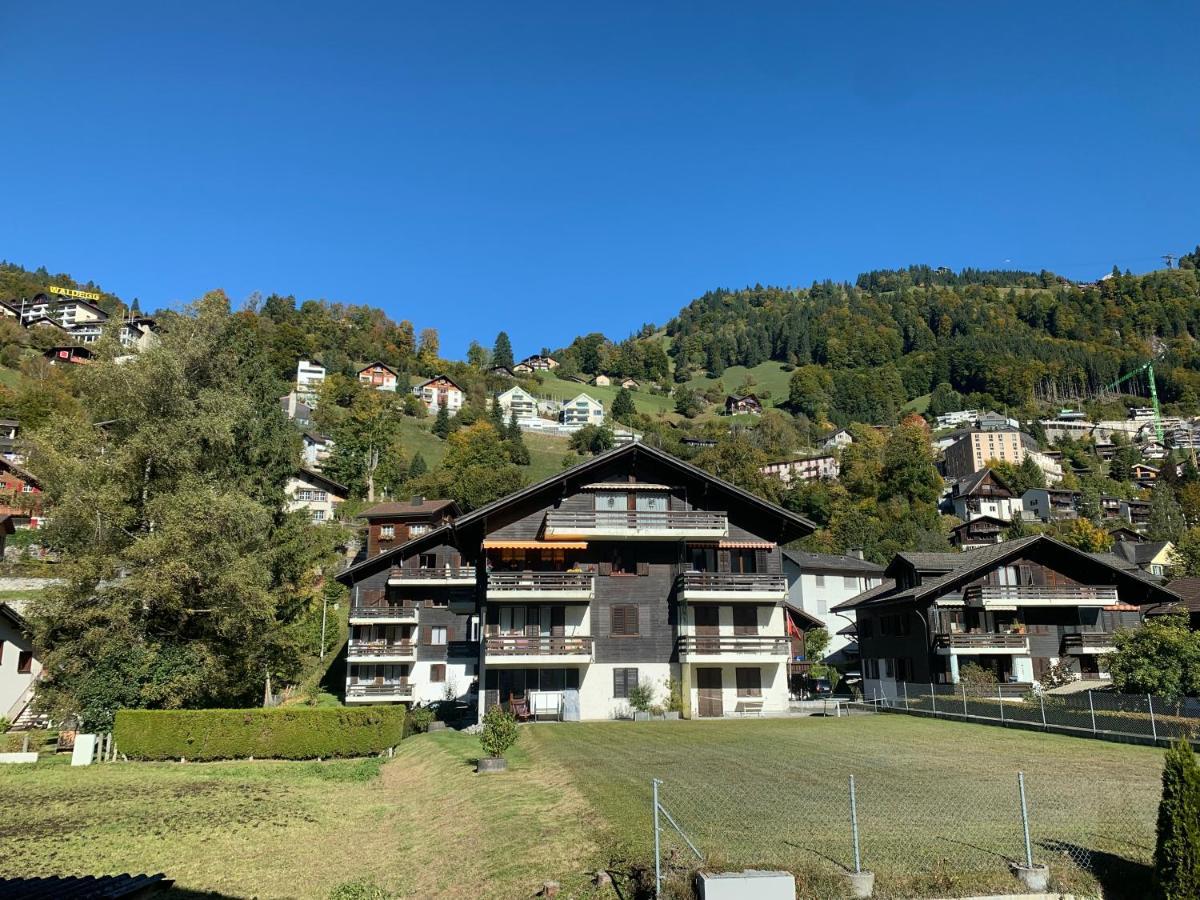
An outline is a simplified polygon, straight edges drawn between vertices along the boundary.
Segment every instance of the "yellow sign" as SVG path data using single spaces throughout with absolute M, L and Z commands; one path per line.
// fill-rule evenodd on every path
M 49 290 L 56 295 L 69 297 L 91 301 L 100 301 L 102 296 L 98 293 L 82 291 L 58 286 L 51 285 Z

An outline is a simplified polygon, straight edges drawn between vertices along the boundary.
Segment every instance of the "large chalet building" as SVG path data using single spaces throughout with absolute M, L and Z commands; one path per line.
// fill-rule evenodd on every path
M 1041 534 L 958 553 L 899 552 L 886 569 L 885 582 L 834 607 L 834 611 L 855 615 L 865 696 L 896 697 L 903 690 L 901 683 L 958 683 L 961 666 L 971 661 L 993 672 L 999 682 L 1029 686 L 1056 664 L 1065 663 L 1082 679 L 1107 678 L 1099 657 L 1113 649 L 1113 631 L 1140 625 L 1142 612 L 1179 602 L 1180 598 L 1149 573 L 1112 554 L 1088 554 Z
M 477 695 L 479 715 L 496 703 L 536 716 L 563 719 L 608 719 L 627 713 L 631 687 L 648 685 L 659 705 L 668 702 L 668 680 L 679 686 L 684 716 L 716 717 L 786 710 L 790 650 L 784 607 L 788 592 L 780 546 L 813 531 L 811 523 L 663 452 L 635 442 L 596 457 L 358 563 L 338 577 L 351 588 L 348 702 L 410 702 Z

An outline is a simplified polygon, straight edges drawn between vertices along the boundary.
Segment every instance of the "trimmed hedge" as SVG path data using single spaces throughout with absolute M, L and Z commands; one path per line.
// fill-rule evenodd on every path
M 207 760 L 253 758 L 300 759 L 373 755 L 402 742 L 406 710 L 401 706 L 382 706 L 359 708 L 296 707 L 230 710 L 121 710 L 116 713 L 114 732 L 118 752 L 137 760 Z

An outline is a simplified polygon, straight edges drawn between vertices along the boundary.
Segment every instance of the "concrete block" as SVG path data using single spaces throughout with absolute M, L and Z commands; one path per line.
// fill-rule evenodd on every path
M 718 873 L 699 872 L 696 877 L 696 887 L 699 900 L 796 900 L 795 878 L 787 872 L 747 870 L 742 872 Z
M 35 752 L 9 752 L 7 753 L 0 753 L 0 764 L 36 763 L 39 755 Z

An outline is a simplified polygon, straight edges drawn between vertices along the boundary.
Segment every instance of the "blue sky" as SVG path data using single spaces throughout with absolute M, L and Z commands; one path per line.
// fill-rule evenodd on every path
M 238 302 L 254 291 L 369 303 L 442 333 L 443 352 L 458 357 L 473 337 L 488 345 L 503 327 L 523 354 L 595 329 L 620 339 L 648 320 L 660 323 L 708 288 L 756 283 L 799 284 L 915 262 L 954 266 L 1050 268 L 1073 277 L 1095 277 L 1117 264 L 1140 272 L 1200 242 L 1200 53 L 1195 52 L 1200 10 L 1195 3 L 480 4 L 310 3 L 43 3 L 0 6 L 0 103 L 7 126 L 0 148 L 0 258 L 89 278 L 152 309 L 223 287 Z

